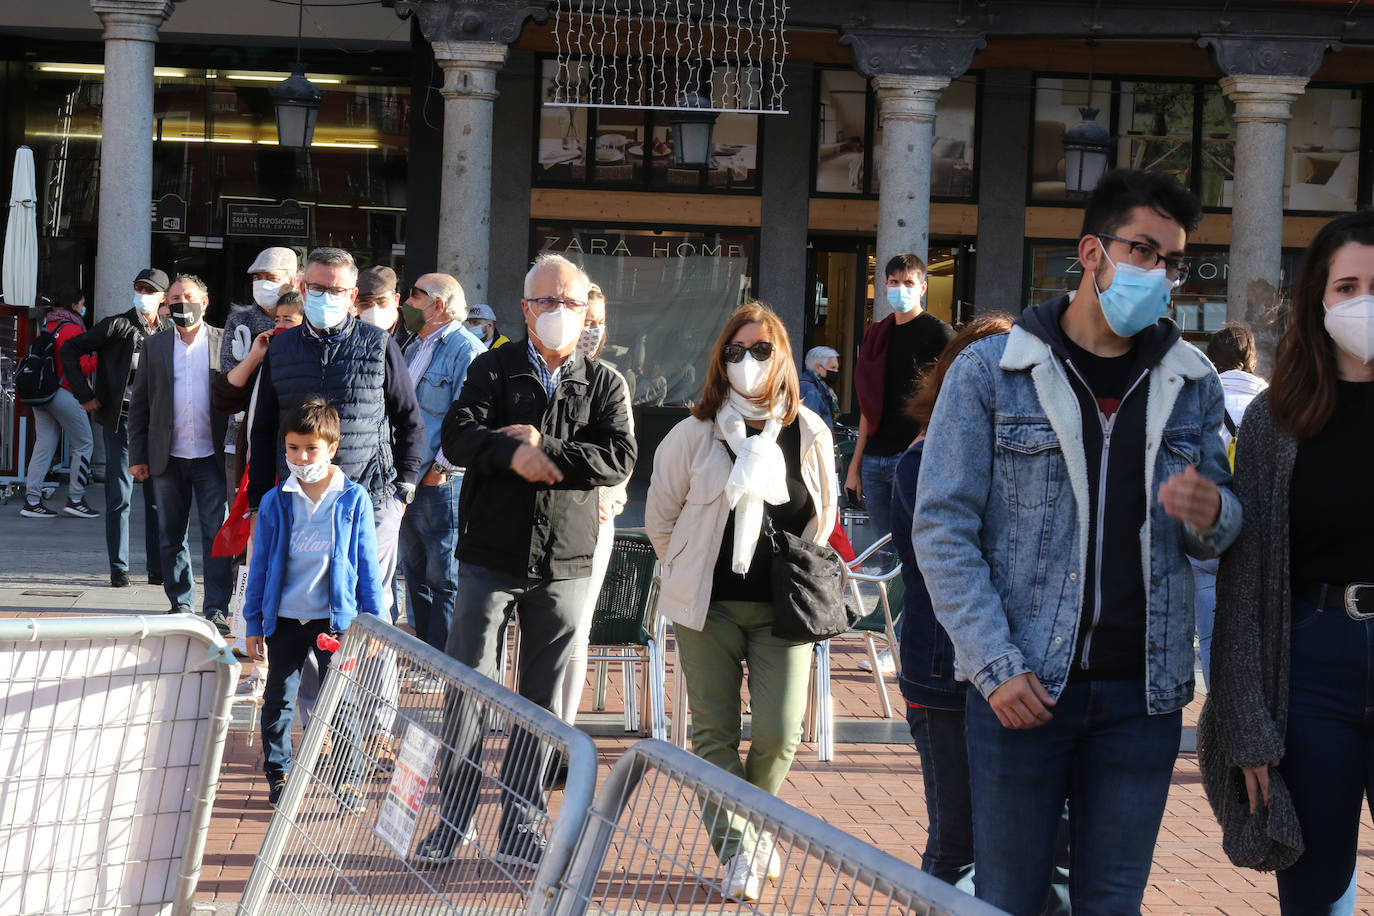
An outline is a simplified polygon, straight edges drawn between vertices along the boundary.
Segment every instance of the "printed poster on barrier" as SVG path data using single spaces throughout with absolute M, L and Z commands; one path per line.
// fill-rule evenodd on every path
M 246 624 L 243 617 L 243 611 L 249 571 L 249 563 L 243 563 L 236 568 L 233 589 L 229 606 L 230 629 L 230 650 L 246 656 Z
M 400 856 L 407 856 L 415 831 L 420 809 L 440 746 L 436 737 L 413 723 L 409 723 L 396 760 L 394 771 L 379 814 L 376 829 L 379 836 Z

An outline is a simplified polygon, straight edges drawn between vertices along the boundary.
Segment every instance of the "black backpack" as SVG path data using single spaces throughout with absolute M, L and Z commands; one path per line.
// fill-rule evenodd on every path
M 17 364 L 15 378 L 15 395 L 25 406 L 38 406 L 46 404 L 54 398 L 60 386 L 61 373 L 56 360 L 56 331 L 72 322 L 63 321 L 51 330 L 45 328 L 32 342 L 26 355 Z

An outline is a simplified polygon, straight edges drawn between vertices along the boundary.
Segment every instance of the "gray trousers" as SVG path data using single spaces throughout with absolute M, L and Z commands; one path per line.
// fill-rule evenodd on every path
M 406 507 L 400 500 L 389 497 L 382 500 L 380 506 L 375 508 L 374 518 L 377 541 L 378 557 L 382 591 L 389 620 L 394 624 L 398 618 L 394 587 L 398 558 L 400 528 Z
M 60 387 L 53 399 L 46 404 L 29 408 L 33 421 L 35 433 L 34 446 L 27 470 L 27 498 L 31 503 L 40 501 L 43 482 L 49 471 L 57 451 L 61 435 L 65 432 L 70 450 L 70 463 L 69 500 L 81 501 L 89 478 L 93 438 L 90 419 L 70 391 Z

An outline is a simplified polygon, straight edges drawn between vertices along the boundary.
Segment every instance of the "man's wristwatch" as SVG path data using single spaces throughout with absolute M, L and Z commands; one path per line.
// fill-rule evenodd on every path
M 455 469 L 441 464 L 436 460 L 431 463 L 428 470 L 442 478 L 445 483 L 448 477 L 454 473 Z
M 401 482 L 396 485 L 395 495 L 397 499 L 407 506 L 411 504 L 415 495 L 415 485 Z

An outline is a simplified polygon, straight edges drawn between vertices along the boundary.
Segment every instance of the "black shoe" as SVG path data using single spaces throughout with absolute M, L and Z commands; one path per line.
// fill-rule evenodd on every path
M 116 569 L 112 569 L 110 574 L 111 586 L 117 588 L 122 588 L 130 586 L 130 578 L 127 570 Z
M 230 624 L 224 612 L 218 609 L 211 609 L 206 611 L 205 616 L 216 628 L 222 636 L 228 637 L 231 631 Z
M 284 775 L 270 778 L 269 783 L 268 801 L 271 806 L 275 807 L 278 803 L 283 792 L 286 782 Z
M 413 858 L 417 863 L 429 865 L 443 865 L 452 861 L 456 848 L 460 845 L 467 845 L 475 840 L 475 828 L 469 828 L 466 834 L 460 836 L 456 829 L 441 823 L 417 845 Z
M 497 863 L 509 866 L 538 868 L 548 842 L 535 828 L 517 824 L 515 835 L 503 839 L 493 859 Z
M 69 499 L 63 509 L 63 513 L 69 516 L 83 518 L 96 518 L 100 517 L 100 513 L 90 507 L 84 499 L 74 501 Z
M 160 586 L 164 584 L 164 580 L 162 573 L 158 572 L 157 573 L 149 572 L 147 577 L 148 585 Z
M 24 506 L 19 513 L 22 517 L 40 519 L 50 519 L 57 518 L 58 514 L 47 508 L 41 501 L 35 502 L 26 502 Z

